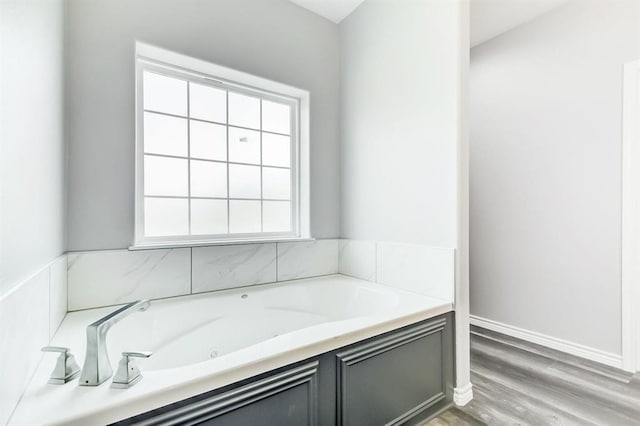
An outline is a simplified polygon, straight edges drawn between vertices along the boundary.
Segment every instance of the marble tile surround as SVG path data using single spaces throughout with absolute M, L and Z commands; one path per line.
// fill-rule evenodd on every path
M 175 249 L 142 250 L 138 251 L 114 250 L 68 253 L 68 309 L 72 311 L 82 309 L 126 303 L 145 298 L 158 298 L 189 294 L 191 290 L 191 248 L 179 248 Z
M 388 243 L 377 243 L 376 258 L 376 270 L 377 282 L 383 284 L 419 293 L 440 299 L 452 302 L 454 301 L 455 253 L 453 249 L 440 248 L 414 244 Z
M 49 308 L 50 316 L 49 333 L 50 339 L 54 335 L 67 312 L 67 256 L 65 255 L 55 261 L 50 267 L 50 293 Z
M 159 298 L 211 291 L 339 273 L 436 297 L 453 302 L 454 250 L 409 244 L 354 240 L 325 239 L 299 242 L 265 243 L 185 248 L 142 250 L 138 251 L 118 250 L 68 253 L 68 310 L 75 310 L 120 304 L 143 298 Z
M 339 273 L 368 281 L 376 282 L 376 241 L 354 240 L 340 239 L 339 256 Z
M 278 270 L 277 275 L 278 281 L 283 281 L 338 273 L 339 267 L 339 240 L 318 240 L 306 242 L 298 242 L 278 243 L 278 249 L 277 258 Z
M 0 349 L 0 373 L 0 425 L 6 424 L 42 356 L 40 349 L 48 343 L 67 313 L 66 296 L 66 255 L 62 255 L 40 269 L 30 277 L 16 284 L 10 292 L 0 297 Z
M 246 244 L 170 249 L 155 249 L 132 251 L 126 249 L 88 252 L 73 252 L 68 254 L 68 307 L 70 311 L 124 303 L 144 298 L 152 299 L 233 288 L 279 281 L 338 273 L 338 239 L 299 242 Z
M 194 247 L 192 251 L 192 292 L 197 293 L 265 283 L 275 282 L 277 270 L 276 261 L 276 243 L 268 243 L 264 244 L 251 244 L 226 246 Z
M 454 283 L 455 253 L 454 249 L 440 248 L 423 245 L 387 242 L 382 242 L 358 240 L 340 240 L 340 250 L 339 273 L 423 294 L 444 300 L 454 302 Z

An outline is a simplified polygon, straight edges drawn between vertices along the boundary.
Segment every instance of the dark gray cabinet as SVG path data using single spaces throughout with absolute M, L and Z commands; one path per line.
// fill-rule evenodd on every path
M 450 313 L 399 329 L 268 373 L 118 422 L 122 425 L 239 425 L 286 426 L 291 425 L 354 426 L 416 424 L 450 403 L 452 398 L 453 364 L 452 314 Z
M 424 411 L 436 403 L 446 398 L 447 373 L 445 364 L 447 358 L 452 358 L 445 336 L 446 316 L 436 320 L 411 327 L 337 353 L 338 366 L 337 371 L 339 385 L 337 389 L 338 414 L 337 425 L 362 425 L 402 424 Z

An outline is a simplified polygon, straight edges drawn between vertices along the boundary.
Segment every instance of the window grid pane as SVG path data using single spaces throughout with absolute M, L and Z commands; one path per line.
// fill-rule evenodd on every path
M 219 107 L 214 114 L 203 113 L 203 105 L 213 108 L 204 97 L 206 86 L 179 78 L 157 74 L 169 84 L 175 79 L 170 95 L 174 98 L 183 96 L 186 111 L 178 109 L 160 111 L 143 108 L 143 115 L 151 112 L 168 117 L 183 117 L 186 122 L 186 154 L 181 153 L 176 145 L 170 145 L 175 134 L 163 135 L 167 140 L 146 154 L 145 158 L 184 161 L 187 170 L 186 195 L 176 193 L 175 183 L 161 173 L 158 180 L 163 185 L 168 185 L 167 191 L 146 191 L 149 186 L 145 178 L 144 204 L 145 208 L 145 225 L 148 220 L 158 220 L 158 210 L 148 211 L 147 206 L 161 206 L 164 199 L 175 204 L 184 199 L 186 204 L 179 204 L 188 210 L 180 219 L 189 221 L 182 227 L 173 224 L 168 235 L 182 235 L 176 231 L 185 229 L 184 235 L 228 235 L 269 232 L 284 233 L 293 231 L 292 222 L 293 202 L 292 198 L 293 184 L 290 156 L 292 128 L 290 123 L 280 111 L 291 111 L 291 105 L 268 100 L 252 94 L 247 95 L 224 88 L 215 87 L 208 93 L 215 93 Z M 144 126 L 150 137 L 159 138 L 157 129 L 147 129 L 146 121 Z M 163 236 L 160 231 L 144 232 L 148 236 Z M 264 138 L 269 138 L 269 152 L 265 154 Z M 222 214 L 220 208 L 220 202 L 226 204 L 226 214 Z M 230 97 L 234 97 L 234 103 L 231 107 L 234 117 L 230 117 Z M 192 89 L 198 89 L 197 99 L 192 99 Z M 206 224 L 210 217 L 222 222 Z M 186 93 L 181 96 L 176 87 L 183 87 Z M 164 95 L 151 93 L 151 97 L 161 99 Z M 192 151 L 192 143 L 195 139 L 198 148 Z M 225 106 L 219 103 L 220 96 L 224 97 Z M 199 108 L 193 111 L 194 101 L 198 102 Z M 239 105 L 247 105 L 247 110 L 239 109 Z M 147 173 L 147 161 L 145 161 L 145 177 Z M 172 147 L 164 152 L 163 146 Z M 265 117 L 265 105 L 269 109 Z M 283 126 L 283 122 L 288 124 L 288 129 Z M 211 230 L 211 234 L 207 234 L 204 230 Z M 143 149 L 147 150 L 146 139 Z M 226 186 L 226 193 L 220 189 Z M 269 177 L 265 182 L 265 172 Z M 152 228 L 159 229 L 157 223 Z

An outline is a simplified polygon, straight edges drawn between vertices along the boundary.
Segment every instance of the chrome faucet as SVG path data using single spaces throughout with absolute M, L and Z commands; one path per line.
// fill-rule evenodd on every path
M 106 340 L 107 333 L 112 326 L 127 316 L 137 311 L 145 311 L 150 305 L 149 300 L 140 300 L 128 304 L 87 326 L 87 342 L 86 351 L 83 368 L 80 376 L 79 385 L 84 386 L 98 386 L 112 376 L 113 372 L 108 355 Z

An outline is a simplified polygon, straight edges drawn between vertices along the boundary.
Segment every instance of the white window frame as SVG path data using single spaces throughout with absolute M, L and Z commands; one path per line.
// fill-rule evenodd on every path
M 129 249 L 210 245 L 310 239 L 309 208 L 309 109 L 310 95 L 307 91 L 218 65 L 159 48 L 145 43 L 136 42 L 135 73 L 135 112 L 136 116 L 135 171 L 135 236 L 134 245 Z M 185 78 L 196 83 L 259 97 L 266 100 L 270 100 L 292 105 L 291 162 L 292 180 L 291 184 L 292 226 L 290 232 L 266 232 L 238 234 L 199 235 L 148 237 L 144 235 L 144 135 L 143 123 L 144 113 L 142 93 L 143 89 L 142 77 L 145 70 L 176 78 Z

